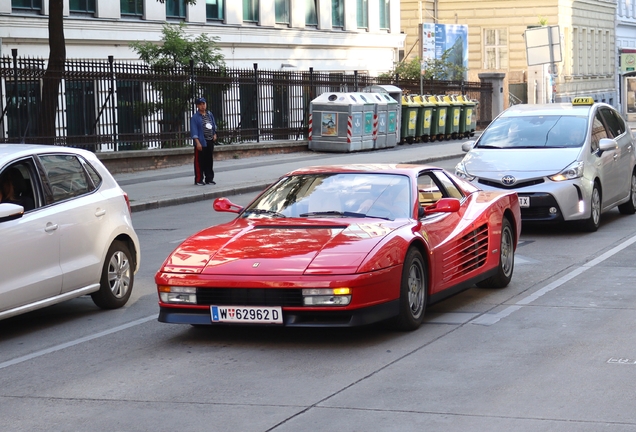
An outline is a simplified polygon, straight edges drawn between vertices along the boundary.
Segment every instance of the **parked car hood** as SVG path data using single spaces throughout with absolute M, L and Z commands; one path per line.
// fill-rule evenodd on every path
M 478 177 L 498 179 L 505 175 L 513 175 L 518 179 L 541 177 L 557 174 L 577 159 L 581 150 L 580 148 L 558 148 L 556 149 L 473 149 L 464 157 L 463 161 L 467 172 Z
M 249 219 L 239 218 L 232 222 L 204 230 L 186 240 L 168 257 L 161 271 L 172 273 L 199 273 L 203 274 L 265 276 L 277 275 L 284 276 L 308 274 L 353 274 L 372 249 L 386 236 L 400 226 L 405 225 L 405 220 L 388 221 L 377 219 L 348 219 Z

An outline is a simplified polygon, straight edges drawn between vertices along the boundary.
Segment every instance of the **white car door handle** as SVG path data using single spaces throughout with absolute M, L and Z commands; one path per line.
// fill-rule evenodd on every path
M 45 228 L 45 232 L 50 232 L 54 231 L 58 229 L 58 224 L 55 224 L 48 222 Z
M 106 214 L 106 210 L 104 209 L 97 209 L 95 213 L 96 218 L 97 217 L 100 217 Z

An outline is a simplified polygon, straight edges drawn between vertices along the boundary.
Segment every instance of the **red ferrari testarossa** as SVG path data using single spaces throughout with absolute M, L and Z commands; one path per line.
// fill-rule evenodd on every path
M 520 209 L 516 193 L 483 191 L 439 168 L 421 165 L 354 165 L 310 167 L 296 170 L 282 177 L 243 209 L 222 197 L 214 201 L 214 210 L 238 213 L 238 217 L 230 222 L 204 229 L 184 241 L 166 260 L 155 277 L 158 290 L 161 322 L 198 325 L 229 324 L 262 324 L 311 327 L 316 326 L 340 327 L 362 325 L 387 320 L 404 331 L 415 329 L 421 324 L 427 305 L 472 286 L 501 288 L 508 285 L 513 275 L 514 255 L 521 228 Z

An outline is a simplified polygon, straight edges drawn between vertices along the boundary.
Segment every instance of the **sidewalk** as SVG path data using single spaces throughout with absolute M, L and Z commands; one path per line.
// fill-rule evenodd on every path
M 114 176 L 122 188 L 128 194 L 133 212 L 245 193 L 259 192 L 286 173 L 297 168 L 318 165 L 330 165 L 354 163 L 418 163 L 435 165 L 435 161 L 464 156 L 460 146 L 467 140 L 455 140 L 432 143 L 418 143 L 411 145 L 401 145 L 388 149 L 350 153 L 319 153 L 310 151 L 218 161 L 214 163 L 216 185 L 196 186 L 194 182 L 193 168 L 192 164 L 169 168 L 130 173 L 115 174 Z

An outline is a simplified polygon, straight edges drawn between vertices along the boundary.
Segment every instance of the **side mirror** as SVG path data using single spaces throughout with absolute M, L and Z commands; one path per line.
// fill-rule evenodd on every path
M 609 138 L 601 138 L 599 142 L 599 149 L 602 151 L 614 150 L 618 148 L 617 142 L 613 139 Z
M 19 205 L 9 203 L 0 204 L 0 223 L 17 219 L 22 217 L 24 213 L 24 208 Z
M 213 206 L 214 210 L 218 212 L 225 212 L 240 213 L 244 207 L 242 207 L 233 203 L 228 199 L 224 197 L 220 198 L 214 199 Z
M 443 213 L 449 213 L 458 212 L 460 208 L 460 201 L 455 198 L 442 198 L 435 203 L 431 205 L 424 208 L 424 214 Z
M 476 141 L 472 140 L 463 143 L 461 148 L 463 152 L 468 152 L 472 149 L 475 144 L 475 142 Z

